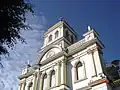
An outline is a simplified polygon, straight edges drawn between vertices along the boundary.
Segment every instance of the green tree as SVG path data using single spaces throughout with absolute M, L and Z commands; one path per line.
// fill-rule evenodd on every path
M 22 29 L 23 30 L 26 30 L 31 28 L 25 23 L 26 19 L 25 15 L 28 11 L 29 12 L 33 13 L 33 9 L 32 5 L 28 2 L 26 2 L 23 0 L 4 0 L 0 2 L 0 55 L 9 53 L 6 47 L 5 46 L 9 47 L 9 48 L 14 46 L 17 42 L 18 40 L 22 42 L 25 42 L 24 38 L 22 37 L 20 33 Z

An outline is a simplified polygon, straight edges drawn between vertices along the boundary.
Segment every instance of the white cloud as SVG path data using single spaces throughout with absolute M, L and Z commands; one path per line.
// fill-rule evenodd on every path
M 17 90 L 18 88 L 18 78 L 17 78 L 21 73 L 21 69 L 27 64 L 27 60 L 30 60 L 31 63 L 35 63 L 35 61 L 37 54 L 38 49 L 40 48 L 43 43 L 43 35 L 45 34 L 43 34 L 45 30 L 46 20 L 44 16 L 42 15 L 37 16 L 35 15 L 33 16 L 29 13 L 27 16 L 27 23 L 30 24 L 33 29 L 34 30 L 22 31 L 22 34 L 26 40 L 27 44 L 21 44 L 19 41 L 19 43 L 15 45 L 14 50 L 10 50 L 10 56 L 8 58 L 4 58 L 4 56 L 1 61 L 4 67 L 3 69 L 1 65 L 0 72 L 0 90 Z

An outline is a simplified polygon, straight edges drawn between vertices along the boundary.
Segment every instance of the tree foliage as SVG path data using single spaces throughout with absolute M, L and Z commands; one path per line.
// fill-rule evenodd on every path
M 25 23 L 26 19 L 25 15 L 27 12 L 31 12 L 33 13 L 32 5 L 28 2 L 26 2 L 23 0 L 2 0 L 4 1 L 0 2 L 0 55 L 3 54 L 9 53 L 8 52 L 8 51 L 6 47 L 5 46 L 9 47 L 13 47 L 17 42 L 18 40 L 22 42 L 24 42 L 25 41 L 23 37 L 22 37 L 20 33 L 22 29 L 23 30 L 29 29 L 29 26 Z

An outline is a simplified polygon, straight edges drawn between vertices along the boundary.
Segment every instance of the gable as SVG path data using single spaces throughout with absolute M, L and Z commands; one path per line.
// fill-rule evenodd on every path
M 55 45 L 53 46 L 52 46 L 47 49 L 43 51 L 38 59 L 38 63 L 42 62 L 49 58 L 62 51 L 61 47 L 56 45 Z

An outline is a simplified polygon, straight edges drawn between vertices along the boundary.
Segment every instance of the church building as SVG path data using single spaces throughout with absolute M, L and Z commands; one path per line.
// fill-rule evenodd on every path
M 21 75 L 19 77 L 19 86 L 18 90 L 113 90 L 109 84 L 109 80 L 107 79 L 106 74 L 105 68 L 103 62 L 103 54 L 102 49 L 104 49 L 104 47 L 103 43 L 99 40 L 99 35 L 94 29 L 89 26 L 87 32 L 83 34 L 83 39 L 77 41 L 77 37 L 76 33 L 70 25 L 64 20 L 60 20 L 60 21 L 48 29 L 48 31 L 44 33 L 44 43 L 42 48 L 41 49 L 40 53 L 38 53 L 38 56 L 35 64 L 31 66 L 32 65 L 27 65 L 23 70 Z

